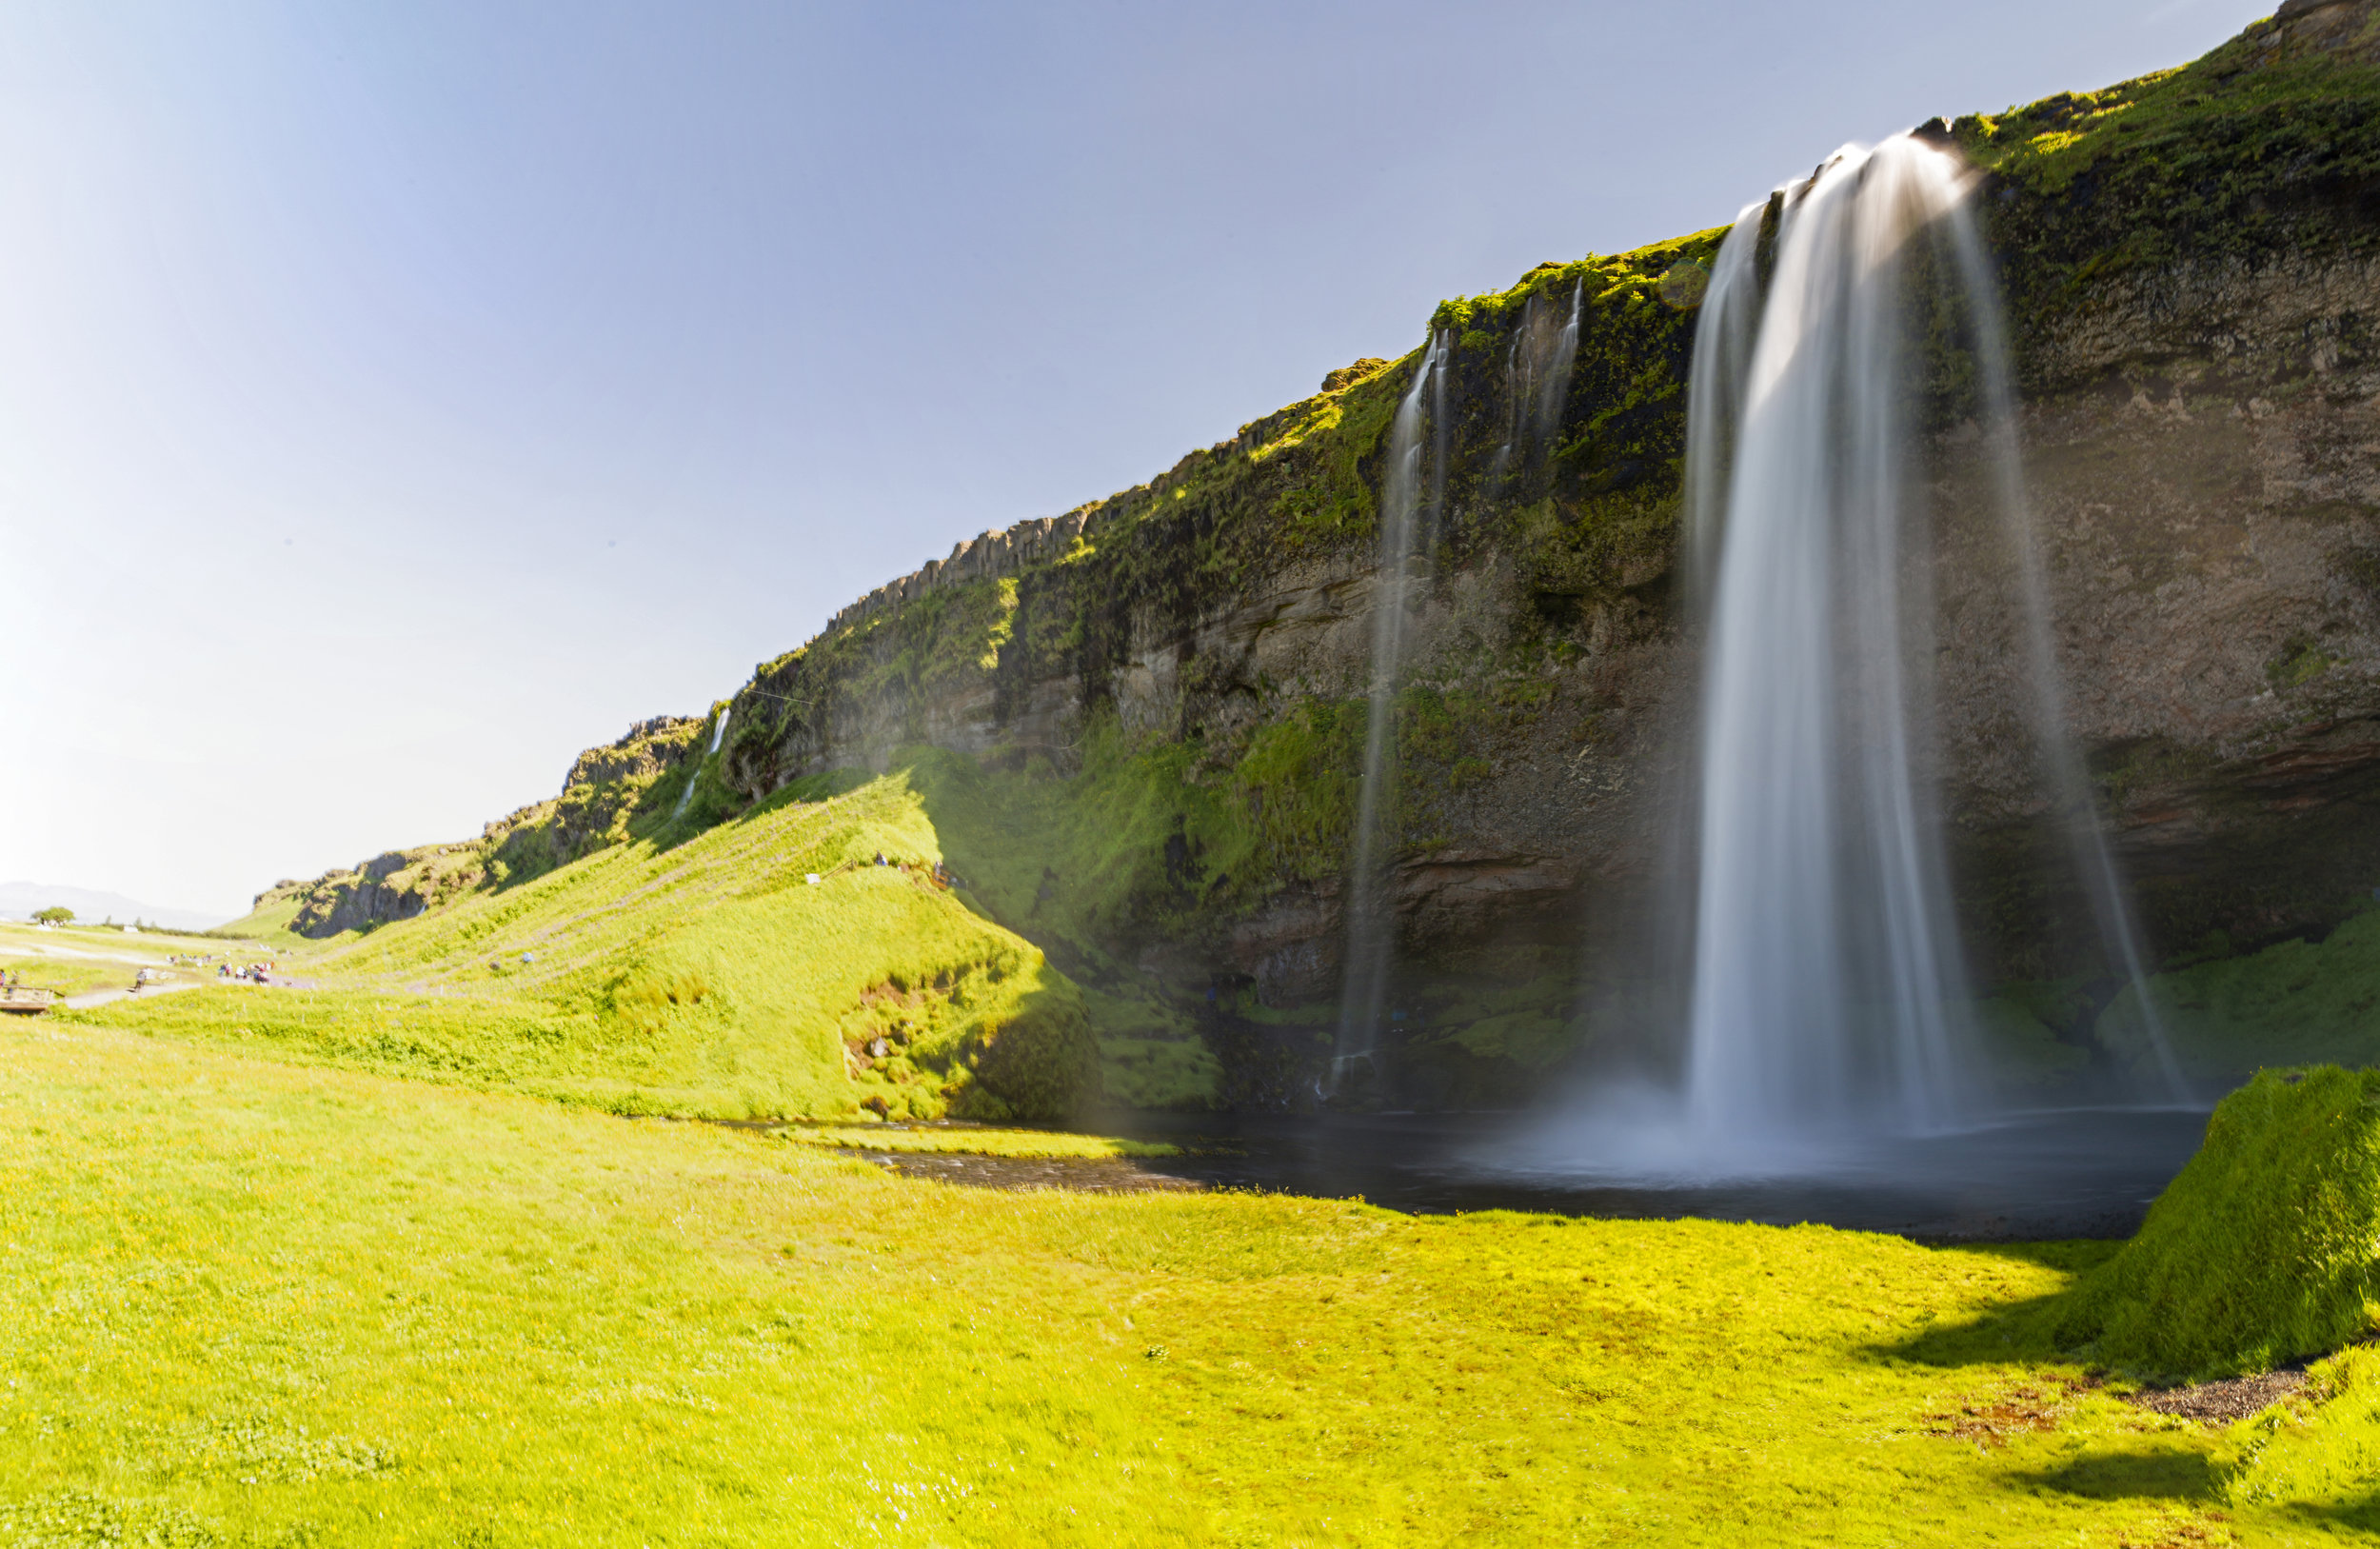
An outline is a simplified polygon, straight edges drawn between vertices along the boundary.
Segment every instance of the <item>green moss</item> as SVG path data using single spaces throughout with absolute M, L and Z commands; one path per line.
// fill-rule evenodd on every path
M 2276 692 L 2285 692 L 2304 685 L 2337 665 L 2343 658 L 2323 648 L 2320 643 L 2309 637 L 2299 636 L 2291 639 L 2265 667 L 2267 679 Z
M 2056 1339 L 2113 1366 L 2159 1380 L 2196 1380 L 2256 1372 L 2340 1348 L 2380 1327 L 2380 1072 L 2320 1067 L 2302 1071 L 2268 1071 L 2225 1100 L 2211 1118 L 2202 1148 L 2152 1206 L 2140 1231 L 2121 1251 L 2088 1276 L 2051 1310 Z
M 1374 487 L 1363 471 L 1392 422 L 1403 381 L 1418 352 L 1393 365 L 1376 363 L 1380 368 L 1304 405 L 1288 428 L 1253 453 L 1252 465 L 1279 461 L 1282 482 L 1269 501 L 1268 515 L 1280 526 L 1283 545 L 1290 552 L 1331 551 L 1371 537 L 1378 508 Z M 1284 456 L 1303 448 L 1304 456 Z
M 1331 700 L 1308 699 L 1256 730 L 1233 772 L 1234 786 L 1247 807 L 1259 861 L 1273 876 L 1284 879 L 1310 879 L 1335 873 L 1344 864 L 1360 793 L 1361 766 L 1369 704 L 1362 700 Z
M 795 1144 L 907 1154 L 965 1154 L 1031 1159 L 1071 1159 L 1153 1158 L 1178 1155 L 1180 1149 L 1173 1144 L 1059 1131 L 1007 1129 L 975 1126 L 863 1124 L 788 1126 L 769 1131 L 772 1137 Z
M 1185 1008 L 1133 961 L 1143 946 L 1173 943 L 1246 896 L 1264 870 L 1255 858 L 1264 831 L 1228 779 L 1199 776 L 1194 750 L 1179 744 L 1133 745 L 1110 717 L 1101 715 L 1085 730 L 1077 771 L 1063 775 L 1045 763 L 1002 769 L 941 748 L 907 749 L 895 765 L 920 794 L 967 892 L 986 915 L 1048 948 L 1092 991 L 1085 1003 L 1112 1099 L 1136 1106 L 1203 1107 L 1217 1101 L 1220 1072 Z
M 2092 1054 L 2081 1042 L 2063 1035 L 2055 1012 L 2041 1004 L 2039 999 L 2023 992 L 2039 986 L 2013 986 L 2016 993 L 2007 992 L 1978 1002 L 1974 1007 L 1974 1029 L 1984 1050 L 1983 1063 L 2004 1094 L 2020 1099 L 2053 1094 L 2089 1069 Z
M 2361 1064 L 2380 1057 L 2373 1018 L 2380 1009 L 2380 909 L 2365 908 L 2316 943 L 2291 939 L 2244 956 L 2216 958 L 2152 977 L 2150 987 L 2164 1030 L 2189 1076 L 2218 1088 L 2241 1081 L 2259 1066 L 2330 1062 Z M 2146 1070 L 2152 1061 L 2135 993 L 2127 987 L 2098 1015 L 2092 1036 L 2122 1063 Z

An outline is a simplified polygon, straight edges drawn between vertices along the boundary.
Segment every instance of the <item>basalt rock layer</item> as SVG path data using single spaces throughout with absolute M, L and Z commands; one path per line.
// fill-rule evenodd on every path
M 2020 426 L 2069 719 L 2161 962 L 2325 932 L 2380 878 L 2380 5 L 2292 3 L 2187 69 L 1918 131 L 1965 149 L 2004 295 L 2023 400 Z M 1204 1041 L 1222 1057 L 1220 1083 L 1147 1100 L 1288 1102 L 1310 1091 L 1339 982 L 1346 863 L 1363 739 L 1388 428 L 1419 356 L 1334 370 L 1319 390 L 1127 492 L 977 539 L 845 609 L 813 641 L 761 667 L 729 704 L 721 754 L 704 758 L 716 719 L 645 729 L 474 849 L 492 886 L 631 833 L 723 822 L 803 776 L 902 772 L 922 793 L 972 900 L 1081 982 L 1108 1040 Z M 1423 446 L 1425 568 L 1397 701 L 1395 1068 L 1410 1101 L 1502 1101 L 1597 1050 L 1618 1055 L 1662 1020 L 1661 911 L 1696 675 L 1679 515 L 1687 369 L 1716 229 L 1625 254 L 1542 266 L 1507 292 L 1443 303 L 1429 322 L 1450 344 L 1444 399 Z M 1986 979 L 2101 979 L 2029 729 L 2010 554 L 1989 524 L 1972 360 L 1950 328 L 1933 328 L 1926 404 L 1934 445 L 1940 758 L 1961 903 Z M 307 917 L 315 931 L 355 923 L 334 906 Z

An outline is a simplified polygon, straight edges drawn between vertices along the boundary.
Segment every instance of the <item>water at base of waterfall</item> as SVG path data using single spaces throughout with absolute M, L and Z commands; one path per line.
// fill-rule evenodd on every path
M 1585 1117 L 1523 1121 L 1511 1113 L 1111 1116 L 1103 1131 L 1177 1142 L 1185 1154 L 1135 1163 L 1143 1172 L 1212 1186 L 1365 1201 L 1396 1210 L 1437 1212 L 1502 1208 L 1606 1219 L 1701 1218 L 1787 1225 L 1804 1221 L 1944 1241 L 2026 1241 L 2130 1235 L 2153 1199 L 2196 1149 L 2207 1121 L 2203 1110 L 2143 1108 L 2073 1108 L 2006 1113 L 1991 1122 L 1928 1136 L 1850 1135 L 1798 1156 L 1769 1156 L 1735 1170 L 1712 1170 L 1686 1157 L 1668 1169 L 1605 1161 L 1596 1145 L 1612 1132 Z

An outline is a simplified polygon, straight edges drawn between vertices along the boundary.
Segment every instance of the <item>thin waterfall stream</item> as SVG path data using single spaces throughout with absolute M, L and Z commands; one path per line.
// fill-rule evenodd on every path
M 1424 469 L 1424 427 L 1435 420 L 1441 442 L 1445 432 L 1443 365 L 1451 342 L 1442 331 L 1431 339 L 1393 421 L 1380 515 L 1377 583 L 1372 607 L 1365 743 L 1352 852 L 1347 877 L 1347 939 L 1331 1085 L 1338 1092 L 1374 1079 L 1394 953 L 1395 913 L 1389 876 L 1396 805 L 1396 712 L 1417 567 L 1425 565 L 1436 526 L 1445 459 L 1442 452 Z
M 702 766 L 717 755 L 723 744 L 730 713 L 723 709 L 719 715 L 708 749 L 690 774 L 671 813 L 672 822 L 683 816 L 689 804 L 697 784 Z

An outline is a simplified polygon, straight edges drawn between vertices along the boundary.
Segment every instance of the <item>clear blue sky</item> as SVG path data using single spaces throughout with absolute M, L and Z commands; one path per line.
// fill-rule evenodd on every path
M 447 837 L 556 789 L 573 753 L 648 714 L 699 711 L 861 592 L 978 532 L 1136 484 L 1362 356 L 1409 349 L 1438 297 L 1504 287 L 1532 265 L 1706 228 L 1843 142 L 2185 62 L 2263 12 L 2240 0 L 2005 0 L 1985 8 L 1803 0 L 1719 3 L 935 4 L 154 3 L 13 0 L 0 15 L 0 873 L 235 914 L 268 881 Z

